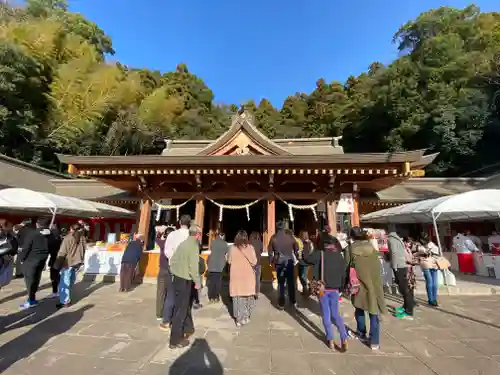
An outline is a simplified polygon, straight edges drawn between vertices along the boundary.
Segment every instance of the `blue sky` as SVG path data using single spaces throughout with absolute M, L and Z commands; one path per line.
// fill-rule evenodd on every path
M 311 92 L 318 78 L 343 81 L 351 74 L 356 75 L 365 70 L 373 60 L 388 63 L 397 57 L 396 46 L 391 43 L 393 35 L 400 25 L 417 16 L 420 12 L 443 5 L 463 7 L 472 2 L 464 0 L 384 0 L 380 1 L 358 0 L 255 0 L 251 1 L 225 0 L 70 0 L 70 9 L 82 13 L 95 22 L 112 38 L 116 54 L 112 59 L 134 67 L 143 67 L 165 71 L 172 70 L 180 62 L 185 62 L 190 70 L 202 78 L 215 93 L 216 101 L 237 104 L 253 99 L 269 98 L 277 108 L 287 96 L 299 92 Z M 500 11 L 500 0 L 480 0 L 475 2 L 484 11 Z

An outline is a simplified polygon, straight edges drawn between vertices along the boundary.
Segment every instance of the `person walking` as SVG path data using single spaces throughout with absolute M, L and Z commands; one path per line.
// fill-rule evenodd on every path
M 298 254 L 298 245 L 294 236 L 287 230 L 286 230 L 283 222 L 278 222 L 276 226 L 277 228 L 277 233 L 273 235 L 270 241 L 269 256 L 271 263 L 276 269 L 278 284 L 278 292 L 279 294 L 278 305 L 280 309 L 284 309 L 285 305 L 285 286 L 287 286 L 289 302 L 294 307 L 296 303 L 295 292 L 295 276 L 294 272 L 295 266 L 295 260 Z
M 18 243 L 16 238 L 13 232 L 13 227 L 12 223 L 7 220 L 2 219 L 0 222 L 0 289 L 10 283 L 12 279 L 14 271 L 14 256 L 17 255 L 18 247 Z
M 391 266 L 394 272 L 399 291 L 403 299 L 403 307 L 395 309 L 395 317 L 402 319 L 413 320 L 414 309 L 415 301 L 412 293 L 409 287 L 408 270 L 409 261 L 404 243 L 401 237 L 396 232 L 393 224 L 388 235 L 388 244 Z
M 172 349 L 185 347 L 189 345 L 189 338 L 195 331 L 192 315 L 193 295 L 192 289 L 200 290 L 201 286 L 201 276 L 199 270 L 200 265 L 199 248 L 199 241 L 202 235 L 201 228 L 197 225 L 193 224 L 189 227 L 188 234 L 188 238 L 179 245 L 174 254 L 170 260 L 170 269 L 173 275 L 174 310 L 171 329 L 170 340 L 170 348 Z
M 50 272 L 50 276 L 52 291 L 53 292 L 46 297 L 48 298 L 57 298 L 59 295 L 59 284 L 61 275 L 60 274 L 60 270 L 55 268 L 54 267 L 62 242 L 61 236 L 56 224 L 52 224 L 49 229 L 50 229 L 51 233 L 48 237 L 49 255 L 49 260 L 48 265 Z
M 120 277 L 120 292 L 128 292 L 131 288 L 136 274 L 136 270 L 143 252 L 144 240 L 144 235 L 141 233 L 136 233 L 133 240 L 128 243 L 123 254 L 121 262 Z
M 340 351 L 343 352 L 347 351 L 347 344 L 348 336 L 346 328 L 339 310 L 339 301 L 341 293 L 343 290 L 346 278 L 346 267 L 340 243 L 334 236 L 324 237 L 322 243 L 322 248 L 312 252 L 304 251 L 302 255 L 304 263 L 313 265 L 313 278 L 324 285 L 324 292 L 318 296 L 321 309 L 322 320 L 328 345 L 332 350 L 335 346 L 332 322 L 337 328 L 340 335 Z
M 209 303 L 215 303 L 220 301 L 222 281 L 222 273 L 225 267 L 229 247 L 227 242 L 225 240 L 225 234 L 219 231 L 217 238 L 211 242 L 211 252 L 207 260 L 207 267 L 208 273 L 207 282 Z
M 261 263 L 261 259 L 263 251 L 263 242 L 261 236 L 259 232 L 254 231 L 250 234 L 249 243 L 254 247 L 257 262 L 255 267 L 256 287 L 255 298 L 258 299 L 260 294 L 261 282 L 262 268 Z
M 156 243 L 160 246 L 159 265 L 159 270 L 157 278 L 157 285 L 156 308 L 156 317 L 158 321 L 163 321 L 163 315 L 165 302 L 167 291 L 167 286 L 172 284 L 172 277 L 169 270 L 168 263 L 168 259 L 166 256 L 164 249 L 166 240 L 171 233 L 176 229 L 172 227 L 166 227 L 165 232 L 157 236 Z
M 179 229 L 175 230 L 166 238 L 164 250 L 168 263 L 166 270 L 165 280 L 166 282 L 166 295 L 163 310 L 163 317 L 162 322 L 160 325 L 160 329 L 165 330 L 170 330 L 174 310 L 174 306 L 175 294 L 172 273 L 170 267 L 170 263 L 177 250 L 179 245 L 189 237 L 189 228 L 191 221 L 190 215 L 181 215 L 179 222 Z
M 230 276 L 229 288 L 233 303 L 233 314 L 238 327 L 249 323 L 252 311 L 255 304 L 256 279 L 255 274 L 255 267 L 257 264 L 257 259 L 254 248 L 250 243 L 246 232 L 240 229 L 235 238 L 234 243 L 229 252 Z
M 299 281 L 302 286 L 302 293 L 305 297 L 309 295 L 309 282 L 308 278 L 309 264 L 304 259 L 304 254 L 310 254 L 314 249 L 313 242 L 309 239 L 309 234 L 306 230 L 302 230 L 299 235 L 298 239 L 300 240 L 299 246 L 298 259 L 298 269 Z
M 435 258 L 440 255 L 438 246 L 431 241 L 427 233 L 423 233 L 420 237 L 420 242 L 421 246 L 418 246 L 418 251 L 419 261 L 425 280 L 428 303 L 431 306 L 437 307 L 438 305 L 437 299 L 438 291 L 438 267 Z
M 39 305 L 36 299 L 36 295 L 40 282 L 42 273 L 49 255 L 49 242 L 48 237 L 52 234 L 49 228 L 50 218 L 39 218 L 36 223 L 36 229 L 28 234 L 20 252 L 19 257 L 22 264 L 23 272 L 28 295 L 26 302 L 20 306 L 22 310 Z
M 370 346 L 372 350 L 378 350 L 380 345 L 380 314 L 384 314 L 386 310 L 384 295 L 381 279 L 381 273 L 377 250 L 372 245 L 368 239 L 365 232 L 359 227 L 353 227 L 350 231 L 350 236 L 353 242 L 350 246 L 350 251 L 346 252 L 346 261 L 348 269 L 353 268 L 356 272 L 359 283 L 359 291 L 350 297 L 355 310 L 355 317 L 357 325 L 355 336 L 363 342 Z M 365 317 L 366 312 L 368 314 L 370 322 L 370 331 L 368 338 Z
M 57 308 L 68 307 L 71 303 L 72 288 L 76 279 L 76 274 L 78 270 L 83 264 L 86 247 L 86 243 L 81 224 L 76 223 L 71 226 L 69 234 L 63 240 L 52 267 L 55 270 L 60 270 L 60 280 L 58 287 L 59 302 L 56 306 Z

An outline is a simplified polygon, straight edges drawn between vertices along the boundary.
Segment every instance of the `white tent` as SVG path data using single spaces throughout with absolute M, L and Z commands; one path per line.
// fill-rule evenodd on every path
M 82 217 L 133 217 L 136 213 L 121 208 L 71 197 L 62 196 L 49 193 L 43 193 L 21 188 L 9 188 L 0 190 L 0 211 L 16 214 L 32 213 L 51 214 L 52 216 L 59 215 Z
M 441 245 L 438 232 L 437 222 L 472 220 L 495 219 L 500 219 L 500 189 L 484 189 L 482 190 L 475 190 L 464 193 L 417 202 L 403 205 L 370 213 L 362 216 L 361 220 L 368 223 L 428 223 L 432 222 L 436 233 L 438 245 L 441 251 Z
M 484 190 L 475 190 L 464 193 L 411 203 L 370 213 L 362 216 L 361 220 L 368 223 L 424 223 L 452 221 L 493 219 L 500 219 L 500 189 L 486 189 Z

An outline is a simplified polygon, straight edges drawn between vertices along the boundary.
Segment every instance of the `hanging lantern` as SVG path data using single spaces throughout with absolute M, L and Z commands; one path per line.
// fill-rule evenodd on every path
M 247 220 L 250 221 L 250 213 L 249 208 L 250 208 L 247 204 L 246 208 L 245 206 L 246 210 Z
M 176 209 L 176 219 L 178 223 L 180 219 L 180 206 L 177 206 Z
M 160 221 L 161 215 L 161 207 L 162 206 L 158 205 L 157 206 L 156 220 L 157 222 Z

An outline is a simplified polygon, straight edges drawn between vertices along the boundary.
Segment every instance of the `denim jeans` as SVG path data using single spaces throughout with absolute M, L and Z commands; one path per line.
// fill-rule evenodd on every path
M 288 290 L 288 296 L 290 304 L 295 304 L 296 301 L 295 296 L 295 283 L 294 268 L 295 270 L 293 259 L 290 259 L 277 264 L 276 268 L 278 283 L 279 300 L 278 303 L 281 307 L 285 305 L 285 283 Z
M 376 314 L 369 314 L 370 322 L 370 331 L 369 335 L 370 345 L 379 345 L 380 341 L 380 331 L 379 316 Z M 366 336 L 367 332 L 366 326 L 365 311 L 357 308 L 355 310 L 355 317 L 357 324 L 357 333 L 362 336 Z
M 436 269 L 424 269 L 423 272 L 426 284 L 426 290 L 429 304 L 436 302 L 437 302 L 438 284 L 438 280 L 437 276 L 438 270 Z
M 310 266 L 306 265 L 299 264 L 298 270 L 299 272 L 299 280 L 302 286 L 303 293 L 307 293 L 308 291 L 308 273 L 309 267 Z
M 334 337 L 332 323 L 336 326 L 340 334 L 341 341 L 345 341 L 347 338 L 347 332 L 342 318 L 339 312 L 339 303 L 340 293 L 336 290 L 325 291 L 325 294 L 319 298 L 322 316 L 322 320 L 326 335 L 328 341 L 334 340 Z
M 58 290 L 59 290 L 59 298 L 61 304 L 67 304 L 71 302 L 71 291 L 74 283 L 76 279 L 76 269 L 72 267 L 68 267 L 70 268 L 65 268 L 60 271 L 61 278 L 60 278 Z

